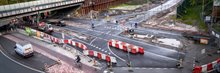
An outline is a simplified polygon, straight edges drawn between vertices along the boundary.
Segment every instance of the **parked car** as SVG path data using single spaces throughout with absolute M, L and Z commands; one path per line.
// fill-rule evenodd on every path
M 65 22 L 63 20 L 59 19 L 48 19 L 46 22 L 46 23 L 54 25 L 64 27 L 62 26 L 66 26 Z
M 23 56 L 24 57 L 29 57 L 33 56 L 34 52 L 34 49 L 33 49 L 31 44 L 29 42 L 25 41 L 20 41 L 22 42 L 17 42 L 14 48 L 15 48 L 15 52 L 19 55 Z

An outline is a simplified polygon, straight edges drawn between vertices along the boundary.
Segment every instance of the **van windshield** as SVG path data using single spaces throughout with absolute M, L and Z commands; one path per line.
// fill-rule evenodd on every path
M 31 51 L 31 48 L 26 48 L 25 51 L 25 53 L 27 53 Z

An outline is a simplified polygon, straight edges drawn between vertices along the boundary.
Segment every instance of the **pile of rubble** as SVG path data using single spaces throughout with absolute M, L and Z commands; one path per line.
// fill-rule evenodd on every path
M 143 41 L 148 43 L 159 44 L 162 46 L 164 45 L 172 47 L 179 48 L 183 47 L 183 42 L 179 40 L 173 38 L 169 38 L 158 36 L 157 36 L 150 34 L 143 34 L 135 33 L 133 36 L 127 33 L 125 34 L 125 33 L 121 35 L 123 35 L 127 37 L 131 37 L 135 39 Z
M 192 32 L 196 32 L 198 31 L 197 27 L 192 26 L 190 25 L 184 24 L 180 22 L 175 22 L 177 21 L 171 18 L 175 17 L 176 13 L 176 10 L 174 10 L 171 12 L 168 11 L 158 14 L 162 16 L 155 16 L 151 18 L 147 21 L 141 24 L 142 27 L 149 28 L 153 28 L 165 30 L 172 30 L 179 31 L 188 32 L 188 31 Z
M 77 68 L 76 68 L 73 66 L 71 66 L 64 62 L 61 63 L 63 64 L 57 64 L 51 67 L 47 68 L 46 72 L 51 73 L 83 73 L 85 72 L 81 70 Z M 46 67 L 46 66 L 45 65 L 45 67 Z

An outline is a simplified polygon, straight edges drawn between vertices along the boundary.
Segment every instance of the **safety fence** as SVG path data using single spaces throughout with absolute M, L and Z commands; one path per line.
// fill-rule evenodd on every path
M 36 0 L 38 1 L 33 1 L 29 2 L 21 3 L 9 5 L 0 6 L 0 18 L 3 17 L 4 17 L 20 14 L 27 13 L 29 12 L 38 11 L 51 8 L 62 6 L 72 4 L 84 2 L 84 0 Z
M 102 53 L 96 51 L 90 50 L 85 50 L 82 52 L 86 55 L 97 57 L 99 59 L 106 60 L 108 62 L 117 63 L 116 58 Z
M 200 66 L 195 66 L 193 70 L 193 73 L 201 73 L 205 72 L 206 73 L 212 71 L 217 64 L 220 64 L 220 58 L 218 59 L 217 60 L 207 64 Z
M 141 53 L 139 54 L 144 54 L 144 49 L 145 48 L 134 45 L 130 44 L 117 40 L 112 39 L 108 41 L 108 45 L 112 47 L 114 47 L 121 50 L 128 52 L 130 52 L 134 54 Z
M 96 57 L 100 59 L 105 60 L 108 62 L 117 63 L 116 58 L 108 55 L 106 54 L 104 54 L 100 52 L 98 52 L 91 50 L 88 49 L 87 46 L 82 43 L 76 42 L 70 39 L 62 39 L 52 36 L 48 34 L 34 29 L 29 28 L 27 29 L 26 27 L 26 32 L 30 34 L 31 35 L 36 36 L 38 38 L 45 39 L 44 41 L 48 40 L 53 43 L 58 44 L 68 44 L 74 46 L 78 48 L 83 49 L 83 51 L 84 55 L 88 55 L 94 57 Z

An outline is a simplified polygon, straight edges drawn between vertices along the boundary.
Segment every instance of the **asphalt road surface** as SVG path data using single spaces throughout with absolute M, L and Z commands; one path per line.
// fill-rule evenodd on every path
M 61 29 L 66 29 L 75 31 L 90 35 L 96 37 L 91 44 L 91 42 L 86 42 L 78 41 L 82 43 L 83 43 L 90 49 L 98 51 L 104 53 L 109 54 L 109 52 L 111 56 L 113 56 L 117 55 L 117 62 L 118 60 L 117 66 L 123 67 L 127 66 L 128 59 L 127 52 L 124 52 L 120 50 L 118 50 L 114 48 L 108 48 L 107 41 L 108 40 L 112 39 L 116 39 L 122 41 L 132 44 L 144 47 L 145 51 L 145 54 L 143 55 L 130 55 L 131 61 L 133 66 L 138 67 L 148 67 L 165 68 L 174 68 L 178 61 L 178 55 L 182 56 L 185 54 L 181 53 L 178 53 L 177 51 L 165 48 L 155 46 L 141 42 L 137 41 L 127 38 L 119 36 L 118 37 L 116 33 L 120 31 L 112 31 L 108 29 L 99 29 L 103 31 L 98 31 L 94 29 L 85 29 L 71 26 L 67 26 Z M 54 32 L 53 35 L 57 37 L 61 38 L 61 34 L 58 32 Z M 91 46 L 95 46 L 94 45 L 98 47 L 99 48 L 93 47 Z M 66 38 L 70 38 L 68 35 Z M 118 58 L 119 56 L 121 59 Z M 123 61 L 124 59 L 126 61 Z M 121 60 L 122 58 L 123 60 Z
M 1 53 L 0 54 L 0 73 L 38 73 L 38 72 L 31 70 L 16 63 L 12 61 L 6 57 Z
M 1 36 L 0 37 L 0 41 L 4 41 L 5 42 L 0 42 L 1 46 L 2 44 L 3 49 L 1 49 L 4 53 L 14 60 L 15 60 L 25 65 L 36 69 L 39 70 L 43 71 L 44 69 L 45 64 L 49 65 L 47 66 L 51 66 L 57 63 L 56 62 L 56 61 L 53 60 L 48 58 L 45 56 L 39 53 L 35 52 L 34 51 L 34 56 L 33 56 L 29 58 L 24 58 L 20 56 L 15 53 L 14 48 L 15 42 L 6 38 L 5 38 Z

